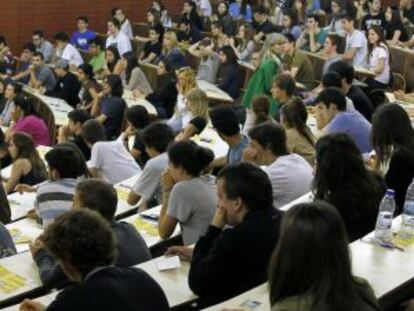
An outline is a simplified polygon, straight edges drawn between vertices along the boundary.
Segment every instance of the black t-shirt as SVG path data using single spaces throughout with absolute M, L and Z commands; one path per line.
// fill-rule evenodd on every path
M 139 150 L 141 153 L 141 154 L 136 160 L 139 165 L 140 165 L 142 169 L 150 158 L 147 152 L 146 153 L 146 148 L 144 143 L 139 135 L 136 135 L 134 141 L 133 145 L 133 149 Z
M 371 26 L 379 26 L 385 29 L 386 23 L 384 12 L 380 12 L 379 14 L 375 15 L 371 15 L 370 13 L 363 17 L 361 24 L 361 28 L 363 31 L 367 31 Z
M 386 40 L 392 40 L 393 37 L 396 30 L 402 31 L 400 36 L 399 41 L 404 42 L 408 41 L 408 36 L 406 28 L 405 28 L 400 19 L 398 19 L 394 22 L 392 23 L 388 23 L 387 21 L 385 28 Z
M 120 135 L 124 113 L 126 108 L 126 104 L 124 100 L 119 97 L 112 96 L 101 99 L 100 106 L 101 113 L 105 115 L 107 118 L 103 125 L 104 125 L 107 137 L 108 140 L 112 140 L 116 139 Z
M 279 28 L 268 20 L 267 19 L 264 23 L 260 24 L 259 24 L 255 22 L 253 24 L 254 30 L 258 33 L 262 32 L 266 34 L 277 32 L 280 30 Z
M 67 72 L 67 74 L 63 77 L 59 78 L 53 90 L 52 90 L 44 94 L 48 96 L 57 97 L 63 99 L 70 105 L 75 108 L 80 101 L 79 94 L 80 88 L 81 90 L 81 85 L 76 75 L 71 72 Z
M 414 23 L 414 6 L 412 6 L 409 10 L 405 10 L 404 8 L 403 13 L 403 17 L 407 18 L 411 23 Z
M 83 136 L 78 135 L 74 135 L 72 142 L 77 146 L 84 156 L 86 161 L 89 161 L 91 157 L 91 150 L 82 137 Z
M 372 115 L 374 111 L 374 108 L 370 100 L 364 92 L 357 86 L 352 85 L 347 95 L 347 97 L 351 99 L 353 102 L 355 109 L 359 112 L 370 122 L 371 122 Z
M 154 53 L 157 57 L 161 54 L 162 46 L 160 42 L 158 42 L 154 44 L 151 42 L 147 42 L 144 47 L 144 58 L 146 58 L 152 53 Z

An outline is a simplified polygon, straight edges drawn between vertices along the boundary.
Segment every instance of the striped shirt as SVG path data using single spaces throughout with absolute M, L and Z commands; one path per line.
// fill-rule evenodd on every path
M 39 185 L 36 194 L 36 198 L 35 207 L 40 219 L 41 223 L 44 227 L 48 226 L 56 218 L 63 213 L 70 210 L 73 204 L 73 198 L 76 186 L 78 182 L 76 179 L 68 178 L 55 181 L 49 181 Z

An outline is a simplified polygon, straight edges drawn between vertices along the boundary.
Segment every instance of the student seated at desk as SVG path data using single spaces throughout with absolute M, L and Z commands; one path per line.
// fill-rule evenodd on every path
M 89 54 L 92 56 L 89 62 L 89 63 L 93 68 L 94 75 L 95 74 L 100 75 L 103 69 L 104 69 L 105 61 L 105 55 L 104 46 L 101 39 L 98 37 L 96 37 L 88 42 L 89 46 Z
M 324 310 L 347 311 L 352 310 L 377 311 L 381 310 L 372 289 L 366 280 L 353 276 L 351 268 L 350 257 L 345 229 L 340 216 L 333 207 L 321 201 L 293 206 L 284 216 L 282 221 L 279 241 L 271 259 L 269 273 L 269 285 L 270 303 L 273 311 L 295 311 Z M 304 243 L 302 247 L 297 247 L 298 240 Z M 335 284 L 342 286 L 331 286 Z
M 164 27 L 161 22 L 160 20 L 160 16 L 159 11 L 153 8 L 151 8 L 147 10 L 146 15 L 147 21 L 146 26 L 149 28 L 153 27 L 157 28 L 161 31 L 160 36 L 162 39 L 164 32 Z M 151 38 L 144 36 L 140 36 L 138 35 L 134 37 L 134 40 L 140 42 L 149 42 Z
M 161 54 L 162 46 L 162 35 L 163 33 L 162 28 L 154 27 L 150 27 L 149 30 L 149 41 L 145 43 L 144 47 L 140 54 L 139 59 L 140 63 L 152 63 L 156 61 L 160 55 Z
M 125 34 L 121 29 L 121 25 L 119 21 L 117 19 L 113 18 L 107 22 L 108 31 L 108 35 L 109 35 L 106 40 L 106 44 L 105 47 L 107 48 L 111 46 L 113 46 L 117 49 L 119 54 L 122 55 L 127 52 L 132 51 L 131 41 L 130 40 L 132 37 L 132 30 L 131 32 L 131 36 Z
M 268 17 L 269 12 L 264 5 L 258 5 L 253 8 L 253 20 L 252 25 L 255 32 L 256 33 L 254 37 L 255 42 L 265 41 L 267 35 L 273 33 L 278 32 L 280 31 L 279 27 L 275 25 L 269 20 L 269 15 Z
M 401 20 L 401 15 L 399 10 L 395 10 L 390 6 L 386 6 L 384 10 L 385 19 L 387 23 L 384 28 L 385 32 L 385 39 L 387 40 L 387 44 L 391 46 L 397 46 L 403 44 L 408 41 L 408 34 L 406 29 L 404 25 Z
M 117 75 L 108 75 L 103 86 L 103 90 L 101 94 L 101 98 L 91 109 L 91 115 L 97 119 L 104 127 L 108 140 L 114 140 L 120 135 L 124 113 L 127 107 L 125 100 L 122 97 L 124 91 L 121 78 Z
M 348 14 L 343 17 L 342 21 L 344 29 L 346 32 L 346 39 L 345 50 L 343 56 L 343 60 L 350 62 L 353 66 L 357 67 L 366 67 L 367 63 L 368 45 L 366 36 L 363 32 L 355 28 L 356 21 L 353 16 Z
M 229 107 L 217 107 L 210 111 L 210 115 L 211 123 L 221 139 L 226 142 L 229 147 L 228 153 L 226 157 L 216 158 L 211 164 L 211 168 L 219 168 L 229 164 L 234 164 L 238 163 L 242 161 L 242 155 L 244 150 L 248 145 L 249 142 L 248 137 L 241 133 L 237 116 L 233 109 Z
M 48 306 L 47 310 L 62 310 L 66 309 L 87 310 L 106 310 L 110 311 L 121 310 L 125 311 L 144 310 L 165 311 L 169 310 L 168 302 L 161 288 L 148 274 L 138 268 L 118 267 L 113 265 L 117 258 L 116 245 L 116 239 L 108 222 L 101 216 L 97 212 L 85 209 L 71 211 L 60 217 L 44 232 L 42 239 L 45 247 L 56 259 L 69 279 L 76 283 L 60 292 L 52 303 Z M 46 310 L 43 305 L 34 301 L 26 300 L 20 305 L 20 310 L 27 311 L 37 311 Z
M 168 170 L 164 172 L 162 178 L 163 202 L 160 216 L 158 229 L 160 237 L 164 239 L 170 237 L 179 223 L 182 233 L 184 245 L 191 245 L 197 242 L 199 238 L 205 234 L 214 216 L 217 204 L 217 200 L 215 178 L 211 175 L 201 175 L 201 173 L 214 159 L 214 153 L 209 149 L 197 146 L 196 142 L 190 141 L 184 141 L 175 143 L 168 148 L 168 155 L 169 163 Z
M 140 206 L 140 210 L 144 210 L 156 200 L 156 204 L 162 204 L 162 196 L 161 177 L 164 171 L 168 166 L 168 156 L 166 152 L 169 144 L 173 141 L 174 137 L 172 129 L 168 125 L 161 123 L 151 123 L 139 134 L 151 159 L 145 165 L 142 172 L 137 181 L 132 188 L 128 196 L 128 204 L 133 205 L 137 204 L 141 200 L 145 201 Z
M 347 62 L 342 60 L 343 61 L 338 61 L 329 66 L 328 71 L 332 71 L 337 72 L 340 76 L 342 80 L 342 89 L 346 96 L 351 99 L 354 105 L 355 109 L 359 112 L 370 122 L 374 111 L 374 107 L 370 99 L 357 85 L 353 85 L 354 75 L 354 67 Z
M 79 16 L 77 19 L 77 23 L 78 31 L 75 31 L 72 35 L 70 39 L 70 43 L 75 47 L 85 51 L 89 51 L 89 41 L 94 39 L 96 37 L 96 33 L 95 32 L 88 29 L 88 24 L 89 20 L 87 16 Z
M 346 100 L 343 92 L 339 88 L 330 87 L 322 91 L 315 100 L 316 104 L 316 110 L 315 117 L 318 129 L 328 133 L 346 133 L 355 141 L 361 153 L 367 153 L 371 151 L 370 135 L 371 125 L 358 111 L 346 111 Z
M 145 74 L 139 66 L 137 57 L 135 52 L 128 52 L 122 55 L 121 64 L 121 73 L 120 73 L 125 90 L 133 91 L 136 90 L 145 95 L 150 94 L 153 92 L 151 85 L 149 83 Z
M 102 89 L 101 85 L 94 79 L 93 67 L 89 64 L 86 63 L 79 66 L 77 70 L 77 77 L 82 86 L 80 90 L 79 95 L 80 103 L 77 108 L 83 110 L 90 111 L 92 106 L 96 104 L 99 100 L 99 93 Z
M 127 38 L 131 39 L 133 38 L 133 34 L 130 20 L 129 20 L 124 12 L 121 8 L 117 7 L 116 7 L 111 10 L 111 15 L 114 20 L 119 22 L 119 26 L 118 28 L 122 33 L 126 35 Z M 120 55 L 128 51 L 121 51 L 120 49 Z
M 79 52 L 73 45 L 69 43 L 70 40 L 68 35 L 67 34 L 63 32 L 58 32 L 54 37 L 54 39 L 56 43 L 56 56 L 58 60 L 62 59 L 66 60 L 71 68 L 75 68 L 82 64 L 83 64 L 83 59 Z
M 57 82 L 52 90 L 45 92 L 45 95 L 60 98 L 64 100 L 71 106 L 74 108 L 80 103 L 79 94 L 81 88 L 81 84 L 75 74 L 69 71 L 69 62 L 65 59 L 60 59 L 56 64 L 54 70 L 58 78 Z
M 307 15 L 306 20 L 306 26 L 304 30 L 299 38 L 296 43 L 296 48 L 313 53 L 318 52 L 323 46 L 328 35 L 327 31 L 319 27 L 320 19 L 318 15 L 312 13 Z M 315 1 L 317 0 L 312 0 Z
M 199 30 L 187 20 L 181 20 L 178 25 L 177 40 L 182 44 L 194 44 L 199 41 L 203 39 L 203 36 Z
M 120 75 L 122 71 L 122 69 L 121 58 L 117 48 L 114 46 L 110 46 L 106 48 L 105 53 L 105 62 L 103 70 L 101 75 L 99 76 L 102 78 L 112 74 L 115 75 Z
M 210 16 L 210 21 L 213 22 L 218 22 L 223 27 L 223 31 L 227 36 L 231 37 L 235 35 L 236 33 L 236 23 L 234 19 L 232 17 L 229 12 L 229 3 L 221 0 L 217 4 L 217 8 L 212 16 Z
M 293 95 L 296 88 L 296 82 L 292 75 L 287 73 L 281 73 L 273 78 L 272 83 L 271 93 L 272 97 L 277 103 L 279 109 L 289 101 L 293 98 Z M 278 114 L 276 114 L 276 120 L 279 117 Z
M 401 214 L 407 189 L 414 177 L 414 130 L 410 119 L 406 111 L 400 106 L 396 104 L 387 104 L 379 107 L 373 116 L 373 124 L 371 132 L 371 137 L 373 148 L 376 154 L 374 168 L 384 176 L 387 187 L 395 190 L 395 200 L 397 205 L 395 215 Z
M 32 37 L 32 41 L 36 48 L 36 51 L 42 53 L 44 57 L 45 62 L 49 64 L 52 59 L 54 50 L 53 44 L 46 40 L 44 36 L 44 34 L 42 30 L 35 30 L 33 33 Z
M 313 178 L 313 171 L 311 166 L 303 157 L 296 154 L 289 154 L 287 147 L 287 139 L 285 129 L 277 124 L 268 123 L 264 123 L 255 127 L 249 131 L 249 136 L 251 140 L 250 145 L 243 153 L 243 160 L 253 162 L 258 165 L 265 166 L 263 169 L 269 177 L 273 190 L 273 201 L 274 207 L 279 208 L 307 193 L 311 190 L 311 186 Z
M 177 100 L 178 93 L 176 85 L 176 79 L 175 72 L 170 63 L 167 59 L 162 60 L 164 61 L 159 62 L 157 70 L 157 79 L 158 81 L 156 90 L 152 93 L 145 96 L 145 99 L 153 105 L 157 111 L 158 117 L 163 119 L 167 119 L 171 117 L 174 111 Z M 138 97 L 142 97 L 145 95 L 135 92 L 134 91 L 134 95 Z
M 286 73 L 290 73 L 295 80 L 299 82 L 312 82 L 314 79 L 314 72 L 311 61 L 307 55 L 299 49 L 295 47 L 295 42 L 294 37 L 290 34 L 286 34 L 285 37 L 284 50 L 285 54 L 283 60 L 283 62 L 287 65 L 289 69 Z
M 183 14 L 181 20 L 182 21 L 187 21 L 199 30 L 202 31 L 204 30 L 202 20 L 197 10 L 197 6 L 195 2 L 191 0 L 185 0 L 183 6 L 183 11 L 182 9 Z
M 236 20 L 243 20 L 251 22 L 252 20 L 252 9 L 247 0 L 237 0 L 230 4 L 229 11 L 230 15 Z
M 36 149 L 31 136 L 25 133 L 17 132 L 12 135 L 9 144 L 9 151 L 13 160 L 13 164 L 10 177 L 5 185 L 5 189 L 7 193 L 11 193 L 18 184 L 26 184 L 32 186 L 39 184 L 47 179 L 47 172 L 46 167 L 37 150 Z
M 323 75 L 321 81 L 321 85 L 316 89 L 316 93 L 320 93 L 321 90 L 326 89 L 330 87 L 334 87 L 340 89 L 342 89 L 342 84 L 341 77 L 337 72 L 333 71 L 329 71 Z M 355 107 L 352 101 L 349 97 L 345 96 L 346 104 L 346 111 L 355 111 Z M 323 89 L 317 89 L 321 87 Z M 313 100 L 315 99 L 314 97 Z
M 11 77 L 11 80 L 20 82 L 21 83 L 28 84 L 30 77 L 30 66 L 32 62 L 33 53 L 35 53 L 36 49 L 33 43 L 31 42 L 30 42 L 23 45 L 23 49 L 19 60 L 20 62 L 19 66 L 17 68 L 16 73 L 15 75 Z
M 14 110 L 12 116 L 12 122 L 10 127 L 6 135 L 9 139 L 13 133 L 22 132 L 30 135 L 33 140 L 34 145 L 37 146 L 41 145 L 45 146 L 49 146 L 51 143 L 51 139 L 50 135 L 49 130 L 43 119 L 39 117 L 38 112 L 37 112 L 31 99 L 28 98 L 23 95 L 19 95 L 15 100 Z
M 252 55 L 256 48 L 255 43 L 253 39 L 253 30 L 252 26 L 248 23 L 244 23 L 239 26 L 238 32 L 234 38 L 229 38 L 229 44 L 233 49 L 236 55 L 240 61 L 250 62 Z
M 51 68 L 45 65 L 43 53 L 37 52 L 33 53 L 31 66 L 29 68 L 30 75 L 30 79 L 28 83 L 29 86 L 35 89 L 41 89 L 43 88 L 46 92 L 51 90 L 55 87 L 56 83 L 56 79 L 54 74 Z
M 271 102 L 270 100 L 267 96 L 264 95 L 255 97 L 252 103 L 252 110 L 251 108 L 252 116 L 252 122 L 250 122 L 243 127 L 243 134 L 247 134 L 250 129 L 260 124 L 267 122 L 274 122 L 274 120 L 271 116 L 270 114 L 271 106 Z
M 89 161 L 91 156 L 91 150 L 85 142 L 81 134 L 82 129 L 82 125 L 87 121 L 91 119 L 91 116 L 83 110 L 72 110 L 68 115 L 68 120 L 69 120 L 68 124 L 60 127 L 58 131 L 58 144 L 69 141 L 73 143 L 77 146 L 84 156 L 86 161 Z
M 113 186 L 103 181 L 95 179 L 88 179 L 79 183 L 76 188 L 74 196 L 73 205 L 73 209 L 89 209 L 97 212 L 109 223 L 114 234 L 117 239 L 116 246 L 118 254 L 118 258 L 116 261 L 116 266 L 121 267 L 128 267 L 142 263 L 151 259 L 151 254 L 144 240 L 132 224 L 120 221 L 118 223 L 114 218 L 118 202 L 117 193 Z M 70 281 L 65 276 L 60 266 L 44 247 L 41 236 L 34 241 L 31 243 L 30 248 L 33 258 L 39 270 L 39 275 L 44 286 L 48 288 L 60 288 Z
M 348 237 L 350 242 L 362 237 L 374 230 L 378 212 L 378 207 L 385 192 L 385 185 L 381 179 L 365 168 L 363 159 L 357 147 L 350 137 L 343 133 L 325 135 L 319 139 L 316 145 L 316 163 L 315 176 L 313 186 L 316 200 L 325 200 L 333 205 L 338 211 L 344 222 Z
M 199 308 L 228 299 L 261 284 L 267 280 L 267 269 L 270 256 L 278 241 L 279 229 L 282 213 L 278 210 L 273 208 L 272 187 L 270 181 L 265 172 L 258 167 L 248 163 L 241 163 L 236 165 L 230 165 L 219 172 L 217 183 L 218 207 L 213 220 L 205 235 L 200 238 L 194 248 L 176 246 L 169 249 L 166 254 L 180 255 L 184 260 L 191 261 L 189 276 L 189 285 L 193 292 L 201 298 Z M 231 226 L 223 230 L 226 225 Z
M 342 57 L 338 52 L 339 49 L 342 43 L 342 41 L 341 37 L 336 34 L 329 34 L 325 42 L 324 48 L 321 54 L 322 57 L 326 57 L 323 67 L 322 75 L 329 71 L 329 69 L 330 65 L 342 59 Z
M 233 49 L 228 44 L 219 50 L 220 64 L 220 75 L 218 78 L 218 87 L 229 95 L 234 99 L 238 98 L 240 94 L 241 81 L 240 76 L 240 71 L 238 66 L 237 57 Z
M 175 71 L 176 70 L 186 66 L 186 62 L 184 56 L 184 54 L 180 51 L 176 33 L 172 31 L 168 31 L 164 34 L 163 43 L 163 51 L 160 57 L 161 59 L 162 60 L 167 59 L 171 64 Z
M 203 40 L 198 42 L 189 47 L 188 52 L 195 57 L 199 59 L 199 67 L 198 65 L 196 80 L 204 80 L 209 82 L 215 84 L 217 77 L 217 73 L 219 68 L 220 60 L 218 54 L 214 50 L 214 42 L 208 39 Z
M 82 127 L 81 134 L 86 143 L 91 149 L 91 159 L 89 164 L 91 175 L 96 178 L 100 178 L 112 184 L 116 184 L 141 172 L 140 168 L 126 148 L 125 148 L 122 135 L 117 139 L 113 141 L 106 141 L 105 129 L 97 120 L 93 119 L 85 122 Z
M 14 110 L 15 102 L 14 104 L 15 99 L 22 91 L 22 87 L 21 85 L 16 83 L 17 82 L 7 83 L 6 85 L 4 93 L 4 98 L 5 96 L 6 101 L 5 105 L 0 115 L 0 125 L 3 126 L 9 126 L 10 123 L 12 118 L 12 113 Z
M 312 166 L 314 165 L 315 153 L 315 139 L 310 129 L 307 125 L 308 113 L 306 107 L 300 98 L 294 98 L 285 104 L 280 111 L 280 124 L 286 129 L 287 143 L 288 151 L 302 156 Z
M 283 35 L 288 34 L 292 34 L 296 41 L 297 40 L 298 40 L 301 34 L 301 28 L 298 22 L 298 17 L 295 11 L 291 10 L 287 10 L 289 11 L 284 12 L 283 17 L 282 28 L 283 26 L 282 33 Z
M 193 88 L 186 93 L 184 105 L 185 104 L 184 109 L 178 110 L 175 112 L 171 119 L 168 120 L 167 123 L 173 130 L 174 132 L 178 133 L 184 130 L 187 126 L 193 120 L 197 117 L 199 117 L 207 121 L 209 118 L 208 114 L 209 112 L 209 101 L 206 93 L 202 90 L 198 88 Z

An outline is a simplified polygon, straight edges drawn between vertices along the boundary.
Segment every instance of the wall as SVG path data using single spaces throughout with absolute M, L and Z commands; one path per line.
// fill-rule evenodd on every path
M 12 1 L 1 0 L 2 14 L 0 21 L 0 33 L 5 36 L 12 51 L 16 54 L 20 54 L 22 44 L 31 40 L 31 35 L 34 29 L 42 29 L 45 33 L 46 37 L 51 39 L 55 33 L 62 30 L 71 33 L 76 29 L 76 17 L 80 15 L 85 15 L 89 17 L 91 29 L 100 32 L 106 32 L 106 21 L 110 16 L 110 11 L 115 5 L 124 9 L 132 21 L 145 21 L 146 11 L 151 5 L 151 0 L 46 0 L 10 0 Z M 165 0 L 167 8 L 173 12 L 178 12 L 182 4 L 182 0 Z

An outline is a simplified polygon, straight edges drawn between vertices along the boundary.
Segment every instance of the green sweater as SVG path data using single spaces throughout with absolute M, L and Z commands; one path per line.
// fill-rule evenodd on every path
M 272 82 L 273 77 L 277 75 L 279 71 L 279 64 L 275 59 L 269 58 L 263 62 L 255 72 L 248 82 L 247 89 L 244 95 L 243 100 L 243 106 L 246 108 L 251 108 L 252 102 L 256 96 L 267 95 L 271 101 L 271 110 L 270 112 L 272 116 L 275 116 L 279 108 L 279 106 L 277 102 L 271 98 L 270 93 Z

